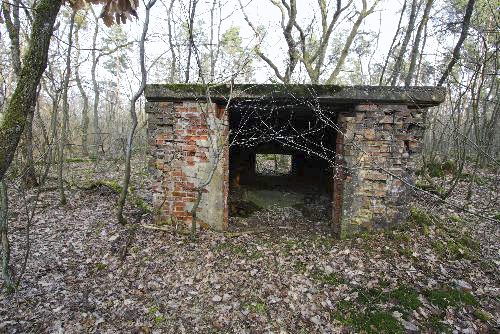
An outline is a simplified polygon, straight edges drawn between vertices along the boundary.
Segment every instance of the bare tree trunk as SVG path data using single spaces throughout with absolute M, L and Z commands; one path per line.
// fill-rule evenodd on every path
M 130 108 L 129 110 L 132 122 L 132 125 L 128 135 L 126 151 L 125 172 L 122 187 L 122 189 L 118 203 L 117 219 L 120 224 L 125 224 L 126 222 L 123 216 L 123 211 L 126 200 L 130 180 L 131 168 L 131 159 L 132 155 L 133 139 L 137 125 L 137 115 L 135 109 L 135 104 L 142 94 L 145 88 L 147 80 L 147 70 L 145 64 L 145 42 L 148 30 L 149 24 L 150 9 L 153 7 L 157 0 L 151 0 L 146 6 L 145 20 L 143 25 L 143 29 L 139 45 L 140 58 L 141 76 L 141 84 L 138 90 L 131 99 Z
M 64 206 L 67 202 L 64 190 L 63 178 L 64 156 L 64 151 L 66 143 L 67 131 L 67 127 L 69 116 L 68 91 L 69 81 L 71 74 L 71 57 L 72 41 L 74 24 L 76 12 L 77 11 L 73 10 L 70 20 L 69 32 L 68 37 L 68 48 L 66 56 L 66 66 L 64 82 L 63 87 L 63 93 L 62 97 L 63 101 L 63 109 L 62 107 L 63 115 L 62 129 L 61 136 L 59 145 L 59 149 L 58 182 L 58 186 L 60 194 L 60 204 Z
M 357 34 L 359 28 L 363 20 L 374 11 L 375 8 L 379 1 L 380 0 L 376 0 L 369 9 L 366 0 L 362 0 L 363 6 L 361 11 L 358 16 L 356 21 L 352 27 L 349 35 L 344 45 L 339 59 L 333 71 L 330 76 L 326 82 L 328 84 L 334 83 L 343 66 L 349 52 L 349 50 Z
M 415 39 L 412 48 L 409 67 L 405 80 L 405 87 L 410 86 L 412 81 L 415 70 L 416 62 L 418 54 L 420 43 L 421 36 L 423 29 L 427 24 L 429 16 L 430 11 L 434 0 L 427 0 L 426 7 L 425 7 L 422 19 L 418 27 Z
M 403 18 L 405 11 L 407 3 L 407 0 L 405 0 L 402 8 L 400 17 L 398 23 L 397 29 L 395 33 L 385 60 L 379 80 L 379 85 L 383 85 L 383 79 L 389 60 L 390 57 L 393 51 L 394 45 L 399 34 L 401 27 L 402 18 Z
M 77 54 L 76 61 L 77 63 L 75 67 L 75 80 L 81 96 L 83 100 L 82 117 L 82 155 L 86 157 L 89 155 L 88 144 L 88 137 L 89 119 L 88 112 L 89 104 L 89 100 L 84 88 L 83 87 L 79 73 L 79 58 L 80 54 L 79 45 L 79 27 L 76 28 L 75 35 L 75 43 L 77 50 Z
M 50 40 L 54 23 L 62 2 L 49 0 L 39 0 L 36 5 L 34 12 L 35 14 L 32 27 L 32 30 L 20 75 L 16 88 L 9 102 L 5 113 L 0 125 L 0 162 L 0 180 L 2 180 L 12 160 L 25 126 L 28 114 L 32 111 L 31 107 L 32 103 L 36 96 L 36 92 L 42 75 L 47 65 L 47 57 Z
M 404 38 L 397 57 L 395 63 L 393 71 L 389 79 L 391 86 L 395 86 L 400 75 L 402 65 L 404 56 L 406 52 L 407 47 L 411 37 L 415 23 L 417 14 L 417 6 L 418 0 L 413 0 L 408 24 Z
M 460 57 L 460 52 L 462 45 L 465 40 L 467 36 L 468 30 L 469 27 L 474 5 L 476 0 L 469 0 L 467 5 L 466 10 L 462 24 L 462 29 L 460 37 L 456 44 L 452 54 L 452 57 L 445 71 L 442 75 L 438 82 L 437 86 L 442 86 L 442 85 L 448 76 L 451 71 L 453 67 Z
M 172 9 L 175 2 L 175 0 L 171 0 L 170 5 L 167 11 L 168 36 L 168 38 L 171 54 L 172 59 L 171 60 L 171 64 L 169 80 L 170 83 L 174 83 L 176 80 L 175 81 L 176 67 L 176 59 L 175 48 L 173 44 L 172 33 L 172 27 L 171 23 L 172 19 Z
M 188 25 L 189 40 L 188 43 L 188 52 L 186 69 L 185 74 L 185 82 L 187 83 L 189 82 L 190 74 L 190 66 L 192 51 L 194 44 L 193 28 L 194 24 L 194 18 L 196 11 L 196 6 L 198 2 L 198 0 L 190 0 L 189 6 L 190 4 L 189 15 L 190 15 Z
M 95 20 L 95 25 L 93 37 L 92 48 L 92 64 L 91 73 L 94 93 L 93 116 L 93 137 L 94 153 L 94 157 L 97 161 L 100 155 L 99 148 L 102 144 L 101 136 L 99 126 L 99 120 L 98 111 L 100 95 L 99 94 L 99 86 L 96 77 L 96 69 L 99 59 L 96 54 L 97 37 L 99 29 L 98 18 L 91 6 L 90 8 L 91 12 Z
M 23 161 L 23 175 L 22 173 L 23 184 L 26 188 L 30 188 L 38 186 L 38 182 L 34 165 L 33 152 L 33 135 L 32 128 L 33 124 L 34 109 L 36 108 L 36 97 L 31 107 L 33 110 L 28 113 L 26 120 L 26 126 L 23 134 L 22 145 L 21 149 Z

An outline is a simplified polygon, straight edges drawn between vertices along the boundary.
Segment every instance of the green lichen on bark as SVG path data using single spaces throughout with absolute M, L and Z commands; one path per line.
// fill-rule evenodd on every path
M 28 48 L 25 55 L 22 68 L 16 88 L 8 104 L 3 118 L 0 124 L 0 180 L 2 179 L 12 160 L 16 149 L 25 126 L 27 117 L 31 110 L 31 105 L 36 96 L 36 90 L 47 63 L 47 55 L 51 36 L 55 20 L 60 8 L 62 2 L 57 0 L 40 0 L 36 6 L 31 35 L 29 41 Z

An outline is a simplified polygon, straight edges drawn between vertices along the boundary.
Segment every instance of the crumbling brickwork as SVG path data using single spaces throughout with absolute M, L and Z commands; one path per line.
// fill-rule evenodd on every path
M 222 230 L 227 227 L 228 217 L 227 203 L 228 183 L 228 149 L 225 143 L 227 136 L 227 116 L 223 108 L 214 103 L 194 102 L 186 101 L 182 102 L 147 102 L 146 109 L 149 115 L 148 120 L 148 130 L 150 153 L 152 157 L 150 161 L 150 168 L 154 178 L 152 190 L 155 222 L 173 224 L 186 229 L 192 222 L 192 210 L 198 195 L 198 188 L 202 187 L 202 197 L 197 212 L 197 222 L 200 226 L 211 227 Z
M 415 158 L 421 149 L 424 126 L 422 117 L 425 109 L 410 109 L 405 105 L 384 105 L 366 104 L 356 106 L 352 111 L 339 114 L 338 120 L 339 125 L 345 136 L 337 136 L 337 162 L 341 167 L 337 168 L 338 174 L 334 182 L 334 216 L 336 227 L 335 232 L 343 236 L 362 230 L 377 228 L 384 228 L 396 222 L 404 221 L 408 213 L 409 193 L 414 182 Z

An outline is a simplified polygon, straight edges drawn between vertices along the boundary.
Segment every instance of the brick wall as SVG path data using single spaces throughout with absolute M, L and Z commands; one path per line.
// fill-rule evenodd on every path
M 340 236 L 345 236 L 359 231 L 385 227 L 404 220 L 408 213 L 408 195 L 414 182 L 415 158 L 420 153 L 424 127 L 422 116 L 424 110 L 409 109 L 404 105 L 370 105 L 357 105 L 353 110 L 340 113 L 338 117 L 338 123 L 345 136 L 337 135 L 337 174 L 334 180 L 334 197 L 333 202 L 334 232 Z
M 221 230 L 227 227 L 228 219 L 227 199 L 228 187 L 228 149 L 225 143 L 228 132 L 227 114 L 224 109 L 214 103 L 198 102 L 147 102 L 146 109 L 148 116 L 148 132 L 150 153 L 151 157 L 150 164 L 151 173 L 153 177 L 153 201 L 155 222 L 173 224 L 181 228 L 188 228 L 192 221 L 192 210 L 197 198 L 198 188 L 202 189 L 202 197 L 197 212 L 197 222 L 200 226 L 213 228 Z

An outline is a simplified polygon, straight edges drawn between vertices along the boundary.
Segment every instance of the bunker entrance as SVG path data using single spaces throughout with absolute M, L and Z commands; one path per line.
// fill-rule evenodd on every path
M 229 192 L 228 196 L 230 224 L 243 218 L 252 218 L 256 212 L 273 211 L 278 215 L 285 215 L 288 221 L 280 221 L 280 217 L 274 217 L 266 222 L 261 219 L 254 219 L 258 225 L 269 224 L 289 225 L 300 224 L 327 230 L 331 227 L 332 215 L 333 183 L 337 130 L 336 123 L 336 109 L 331 107 L 318 109 L 313 107 L 306 101 L 292 105 L 285 103 L 258 103 L 246 101 L 233 103 L 229 111 L 230 136 L 229 161 Z

